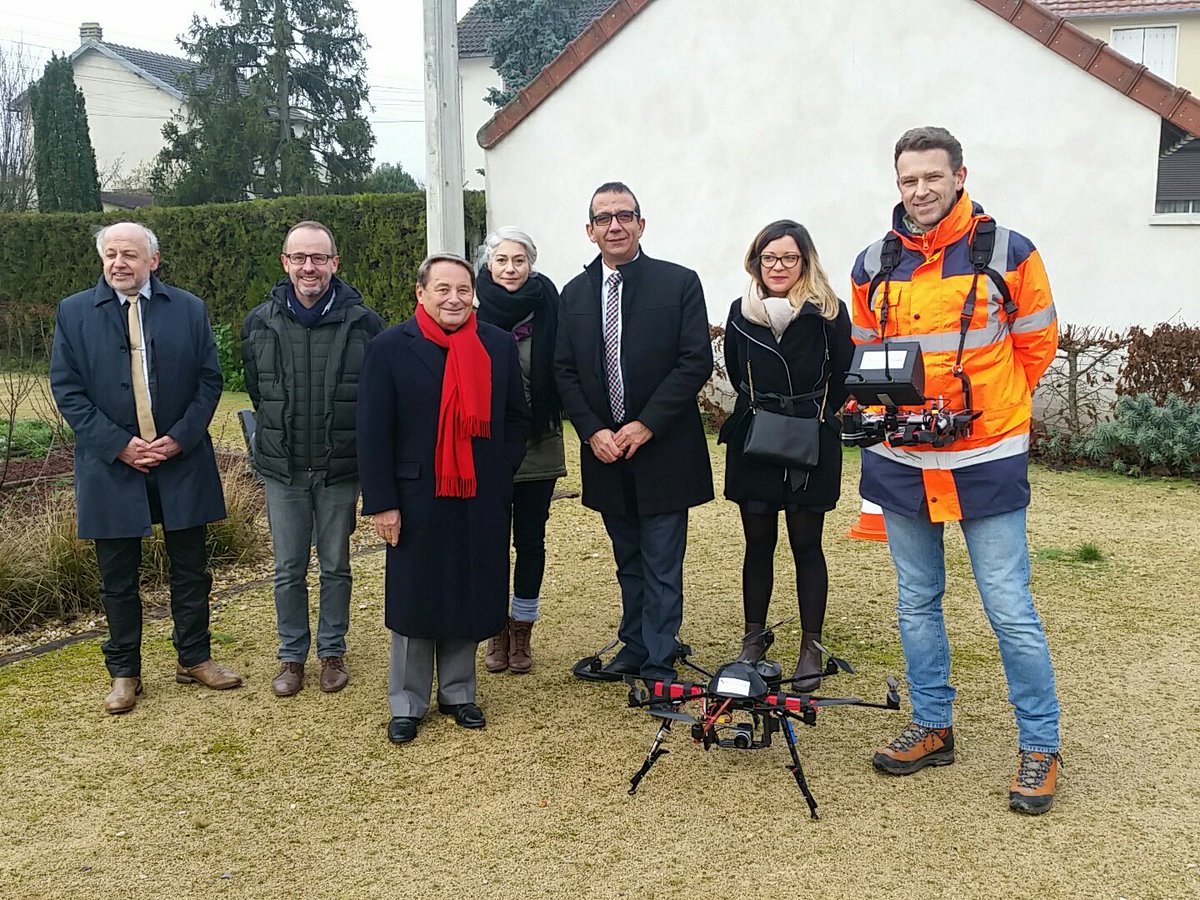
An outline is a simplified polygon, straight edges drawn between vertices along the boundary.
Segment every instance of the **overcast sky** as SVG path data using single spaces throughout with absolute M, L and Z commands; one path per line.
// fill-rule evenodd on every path
M 375 157 L 377 162 L 401 162 L 406 170 L 424 179 L 423 72 L 423 25 L 422 0 L 352 0 L 359 16 L 359 26 L 370 46 L 367 55 L 370 98 L 375 111 L 368 113 L 376 138 Z M 174 55 L 183 55 L 175 39 L 189 28 L 193 14 L 213 20 L 217 13 L 210 0 L 57 0 L 39 5 L 25 0 L 0 0 L 0 42 L 22 42 L 41 64 L 54 51 L 69 53 L 79 46 L 79 27 L 82 21 L 98 21 L 108 42 Z M 474 0 L 456 0 L 460 19 Z

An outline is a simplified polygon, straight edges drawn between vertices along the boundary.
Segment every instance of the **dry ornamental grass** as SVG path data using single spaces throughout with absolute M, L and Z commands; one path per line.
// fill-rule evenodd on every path
M 948 530 L 946 611 L 953 653 L 958 762 L 897 780 L 874 773 L 869 754 L 906 724 L 908 712 L 849 709 L 824 713 L 817 728 L 798 731 L 801 755 L 823 818 L 812 822 L 788 771 L 785 744 L 758 752 L 700 751 L 679 728 L 634 798 L 625 793 L 655 731 L 647 715 L 625 709 L 623 686 L 585 684 L 568 675 L 571 663 L 608 641 L 620 615 L 610 547 L 599 517 L 567 499 L 552 505 L 542 619 L 533 631 L 534 672 L 525 676 L 479 674 L 479 694 L 489 725 L 470 733 L 432 712 L 414 744 L 395 748 L 385 738 L 387 637 L 382 622 L 382 554 L 356 557 L 348 690 L 329 696 L 316 690 L 314 662 L 304 692 L 285 701 L 272 697 L 276 627 L 270 586 L 256 587 L 228 600 L 213 623 L 215 656 L 249 676 L 245 689 L 219 694 L 174 684 L 168 622 L 146 626 L 143 699 L 127 717 L 104 716 L 99 702 L 108 685 L 95 640 L 0 670 L 0 897 L 696 897 L 1072 897 L 1179 898 L 1200 895 L 1200 705 L 1194 688 L 1200 671 L 1200 488 L 1193 484 L 1034 469 L 1030 527 L 1034 592 L 1051 641 L 1063 710 L 1065 772 L 1055 810 L 1034 820 L 1007 811 L 1007 788 L 1016 760 L 1016 735 L 993 637 L 981 611 L 958 530 Z M 903 675 L 894 611 L 895 578 L 884 545 L 843 539 L 857 512 L 857 456 L 848 453 L 842 506 L 826 520 L 831 589 L 826 641 L 861 672 L 829 688 L 881 698 L 887 674 Z M 735 506 L 720 499 L 691 513 L 683 636 L 705 664 L 734 657 L 740 633 L 740 528 Z M 773 617 L 791 612 L 793 581 L 781 540 Z M 790 667 L 800 639 L 797 624 L 783 629 L 773 654 Z

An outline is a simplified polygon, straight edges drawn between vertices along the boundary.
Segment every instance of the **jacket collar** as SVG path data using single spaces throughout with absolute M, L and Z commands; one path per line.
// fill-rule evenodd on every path
M 893 231 L 899 236 L 905 247 L 923 254 L 927 256 L 958 241 L 973 230 L 976 220 L 984 214 L 983 207 L 972 202 L 965 188 L 947 215 L 931 230 L 921 235 L 911 235 L 903 225 L 904 209 L 903 204 L 897 204 L 893 212 Z
M 346 308 L 363 302 L 363 298 L 360 292 L 355 288 L 334 275 L 330 283 L 335 292 L 335 301 L 329 312 Z M 287 294 L 286 289 L 290 281 L 285 278 L 278 281 L 271 289 L 270 297 L 273 302 L 287 308 Z
M 107 282 L 101 274 L 94 291 L 94 306 L 99 306 L 104 303 L 111 301 L 118 300 L 117 292 Z M 150 297 L 157 296 L 169 301 L 170 297 L 163 284 L 154 273 L 151 273 L 149 282 L 150 286 Z
M 435 375 L 442 375 L 444 372 L 446 355 L 444 351 L 431 341 L 425 338 L 414 315 L 398 326 L 401 332 L 412 340 L 412 348 L 415 356 Z
M 651 260 L 645 252 L 644 248 L 639 248 L 639 254 L 630 262 L 617 266 L 617 270 L 621 273 L 623 284 L 636 283 L 640 278 L 646 267 L 646 263 Z M 599 254 L 584 268 L 592 282 L 599 286 L 603 279 L 603 258 Z

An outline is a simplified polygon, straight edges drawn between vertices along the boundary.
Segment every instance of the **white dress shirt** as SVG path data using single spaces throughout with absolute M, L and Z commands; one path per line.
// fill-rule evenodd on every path
M 138 321 L 141 332 L 139 344 L 141 348 L 141 364 L 147 388 L 150 384 L 150 373 L 148 357 L 148 348 L 144 323 L 144 316 L 147 302 L 151 296 L 150 282 L 148 281 L 139 289 L 138 294 L 142 301 L 138 310 Z M 127 305 L 130 299 L 124 295 L 118 294 L 125 315 L 128 316 Z M 151 409 L 153 409 L 153 393 L 148 391 L 150 395 Z

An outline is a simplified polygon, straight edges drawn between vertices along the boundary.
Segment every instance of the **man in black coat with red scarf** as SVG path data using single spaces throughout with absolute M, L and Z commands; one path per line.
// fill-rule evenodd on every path
M 686 544 L 688 509 L 713 499 L 711 464 L 696 396 L 712 374 L 713 360 L 706 306 L 698 275 L 682 266 L 649 258 L 639 248 L 645 224 L 634 192 L 620 182 L 601 184 L 591 199 L 587 234 L 601 254 L 562 290 L 555 358 L 556 376 L 564 410 L 581 438 L 581 470 L 584 505 L 600 512 L 613 544 L 624 608 L 618 634 L 624 646 L 599 672 L 590 673 L 594 680 L 616 680 L 628 674 L 651 679 L 673 679 L 678 630 L 682 619 L 682 570 Z

